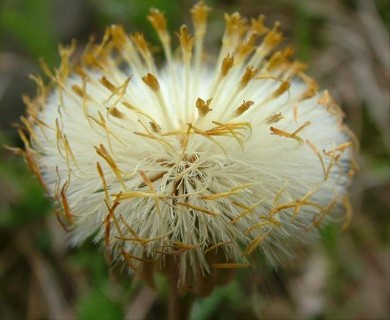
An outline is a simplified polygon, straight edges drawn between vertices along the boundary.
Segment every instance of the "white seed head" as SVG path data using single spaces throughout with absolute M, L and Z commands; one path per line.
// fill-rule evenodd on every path
M 22 120 L 25 130 L 20 132 L 25 144 L 24 155 L 30 167 L 37 175 L 51 196 L 56 199 L 71 230 L 71 241 L 75 246 L 91 236 L 105 247 L 114 261 L 122 261 L 135 271 L 142 273 L 149 261 L 163 270 L 169 259 L 175 259 L 180 275 L 180 284 L 194 286 L 198 279 L 214 273 L 216 269 L 228 269 L 248 266 L 251 254 L 258 251 L 266 262 L 274 264 L 293 254 L 294 245 L 315 239 L 320 224 L 338 215 L 332 214 L 346 206 L 348 219 L 350 212 L 346 189 L 355 168 L 353 160 L 353 137 L 343 123 L 342 113 L 327 91 L 318 93 L 316 82 L 303 73 L 302 63 L 289 61 L 292 49 L 276 50 L 282 38 L 278 22 L 270 29 L 264 26 L 262 16 L 249 22 L 237 13 L 225 16 L 226 27 L 219 56 L 210 59 L 203 49 L 208 8 L 202 2 L 192 9 L 194 22 L 193 39 L 188 27 L 183 26 L 178 33 L 181 56 L 172 55 L 171 40 L 164 15 L 154 8 L 149 17 L 159 36 L 167 62 L 157 67 L 149 46 L 141 32 L 128 36 L 119 25 L 108 28 L 101 43 L 88 45 L 78 65 L 70 60 L 76 44 L 60 48 L 62 63 L 55 71 L 43 68 L 52 80 L 47 87 L 39 77 L 35 77 L 40 92 L 34 100 L 26 98 L 27 114 Z

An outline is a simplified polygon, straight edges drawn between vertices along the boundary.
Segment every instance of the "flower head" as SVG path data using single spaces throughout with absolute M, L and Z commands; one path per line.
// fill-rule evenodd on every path
M 226 27 L 218 57 L 209 56 L 203 46 L 209 8 L 200 1 L 191 11 L 193 22 L 193 36 L 185 25 L 177 33 L 180 51 L 172 51 L 172 40 L 163 12 L 153 9 L 148 17 L 158 34 L 166 61 L 157 65 L 149 43 L 141 33 L 127 35 L 121 27 L 114 25 L 108 28 L 100 44 L 89 43 L 77 64 L 70 60 L 76 44 L 60 48 L 61 66 L 53 72 L 44 67 L 52 82 L 47 87 L 39 77 L 35 77 L 40 92 L 34 100 L 25 99 L 28 114 L 22 120 L 30 139 L 21 131 L 26 147 L 24 153 L 26 160 L 52 197 L 59 203 L 63 217 L 71 226 L 71 242 L 78 245 L 93 234 L 95 241 L 103 244 L 115 261 L 122 261 L 137 272 L 145 272 L 151 266 L 163 269 L 173 261 L 180 275 L 180 284 L 192 285 L 221 269 L 246 267 L 254 251 L 260 252 L 265 260 L 273 264 L 292 254 L 293 245 L 314 239 L 322 222 L 336 216 L 330 214 L 345 204 L 349 213 L 346 189 L 353 171 L 352 149 L 354 140 L 343 122 L 342 112 L 327 91 L 318 92 L 316 82 L 304 73 L 304 64 L 291 60 L 292 48 L 276 49 L 282 39 L 279 22 L 271 28 L 264 25 L 264 16 L 249 21 L 236 13 L 225 15 Z

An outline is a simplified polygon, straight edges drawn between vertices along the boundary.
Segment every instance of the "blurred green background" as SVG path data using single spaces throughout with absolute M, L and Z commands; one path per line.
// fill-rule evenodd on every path
M 244 16 L 253 17 L 261 13 L 266 14 L 269 26 L 276 20 L 281 21 L 286 40 L 296 48 L 296 55 L 311 66 L 307 72 L 318 80 L 322 88 L 328 88 L 342 106 L 348 123 L 361 142 L 359 161 L 361 169 L 351 188 L 354 217 L 349 230 L 341 235 L 337 227 L 330 227 L 323 231 L 321 243 L 299 254 L 290 264 L 278 270 L 251 270 L 238 273 L 234 281 L 226 287 L 216 290 L 210 297 L 196 301 L 190 317 L 195 320 L 211 319 L 389 319 L 389 260 L 390 167 L 389 163 L 390 115 L 389 105 L 390 65 L 389 39 L 390 7 L 388 0 L 220 0 L 207 0 L 207 5 L 214 7 L 209 20 L 209 47 L 219 48 L 218 38 L 223 30 L 223 13 L 238 11 Z M 71 249 L 66 245 L 66 236 L 53 213 L 55 209 L 21 159 L 0 147 L 0 319 L 163 319 L 166 312 L 167 288 L 164 278 L 158 278 L 158 296 L 123 272 L 110 269 L 96 246 L 86 243 L 81 248 Z M 24 112 L 21 94 L 34 95 L 35 86 L 28 76 L 40 72 L 38 60 L 42 56 L 51 68 L 58 64 L 57 43 L 69 43 L 75 37 L 81 46 L 87 42 L 91 33 L 101 37 L 106 26 L 115 23 L 124 25 L 128 32 L 143 31 L 152 43 L 156 37 L 145 17 L 150 6 L 165 10 L 171 30 L 175 30 L 183 23 L 190 23 L 189 9 L 196 1 L 153 0 L 147 1 L 123 0 L 1 0 L 0 5 L 0 145 L 22 146 L 12 125 Z

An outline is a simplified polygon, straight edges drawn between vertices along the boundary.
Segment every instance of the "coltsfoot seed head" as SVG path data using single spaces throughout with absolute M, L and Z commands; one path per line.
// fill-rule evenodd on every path
M 53 71 L 43 67 L 51 82 L 46 85 L 37 75 L 38 95 L 33 100 L 26 98 L 27 111 L 20 134 L 25 144 L 24 156 L 29 166 L 61 208 L 60 218 L 69 224 L 72 245 L 78 245 L 93 234 L 94 241 L 103 245 L 114 262 L 123 262 L 136 273 L 145 275 L 150 268 L 163 270 L 174 263 L 179 274 L 179 287 L 196 287 L 210 279 L 221 269 L 233 269 L 249 266 L 253 252 L 258 252 L 264 261 L 275 264 L 292 255 L 294 245 L 314 240 L 321 223 L 340 216 L 335 214 L 345 208 L 346 224 L 351 213 L 346 190 L 355 169 L 353 158 L 354 138 L 343 122 L 343 114 L 328 92 L 318 92 L 316 82 L 304 73 L 303 63 L 290 60 L 292 48 L 277 50 L 282 38 L 279 22 L 270 28 L 264 25 L 264 16 L 249 21 L 236 13 L 225 15 L 226 26 L 218 56 L 210 57 L 203 48 L 209 9 L 202 1 L 192 8 L 193 36 L 186 25 L 181 27 L 177 35 L 180 48 L 178 56 L 172 53 L 171 40 L 164 14 L 153 8 L 148 18 L 158 33 L 166 61 L 160 66 L 156 65 L 149 44 L 140 32 L 128 36 L 120 26 L 113 25 L 107 29 L 101 43 L 88 45 L 78 62 L 71 60 L 76 44 L 60 48 L 61 66 Z

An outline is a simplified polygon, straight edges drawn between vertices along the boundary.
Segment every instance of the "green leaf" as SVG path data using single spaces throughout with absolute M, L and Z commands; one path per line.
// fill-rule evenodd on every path
M 42 187 L 35 178 L 31 172 L 29 172 L 21 158 L 12 157 L 12 159 L 0 162 L 0 180 L 2 183 L 6 183 L 6 192 L 13 194 L 5 197 L 8 198 L 13 198 L 6 202 L 6 207 L 0 216 L 0 227 L 15 228 L 20 227 L 44 216 L 49 212 L 51 205 L 49 200 L 45 195 Z
M 78 303 L 77 310 L 77 319 L 84 320 L 106 320 L 123 319 L 123 315 L 121 307 L 119 303 L 113 301 L 105 293 L 97 288 L 91 292 L 80 299 Z
M 0 6 L 0 19 L 3 33 L 9 33 L 19 41 L 25 49 L 36 58 L 43 57 L 51 65 L 56 59 L 56 43 L 57 41 L 53 24 L 51 12 L 52 1 L 48 0 L 24 0 L 17 2 L 3 2 Z

